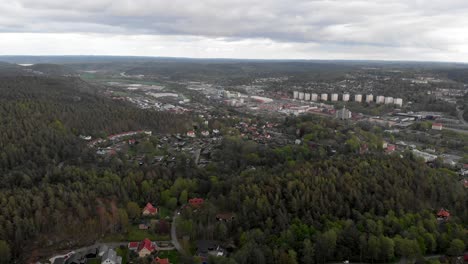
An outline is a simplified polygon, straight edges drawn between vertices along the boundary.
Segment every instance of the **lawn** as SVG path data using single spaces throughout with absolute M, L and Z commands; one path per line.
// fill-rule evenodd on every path
M 173 211 L 170 210 L 164 207 L 159 207 L 158 215 L 160 219 L 165 219 L 167 217 L 172 217 Z
M 168 235 L 162 235 L 154 234 L 153 231 L 149 230 L 141 230 L 135 225 L 131 226 L 130 226 L 127 234 L 116 234 L 108 235 L 103 238 L 103 242 L 110 242 L 131 241 L 141 241 L 147 238 L 153 241 L 157 241 L 170 240 L 170 236 Z
M 123 248 L 123 249 L 119 247 L 116 249 L 117 255 L 122 257 L 122 264 L 126 264 L 127 262 L 128 257 L 129 253 L 129 249 L 127 248 Z
M 128 231 L 127 239 L 125 240 L 130 241 L 141 241 L 147 238 L 151 240 L 157 240 L 157 237 L 152 231 L 148 230 L 141 230 L 137 227 L 139 226 L 131 226 Z
M 170 250 L 172 251 L 159 251 L 158 253 L 158 257 L 163 258 L 169 258 L 170 263 L 177 264 L 175 263 L 179 263 L 179 257 L 180 257 L 179 253 L 175 250 Z

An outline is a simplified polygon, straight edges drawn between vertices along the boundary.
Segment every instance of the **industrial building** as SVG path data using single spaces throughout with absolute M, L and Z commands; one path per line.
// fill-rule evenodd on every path
M 351 111 L 350 111 L 344 107 L 341 109 L 336 111 L 336 118 L 343 120 L 350 119 L 352 115 Z
M 269 103 L 273 102 L 273 99 L 264 97 L 256 96 L 250 96 L 251 99 L 260 103 Z
M 383 96 L 377 96 L 376 99 L 376 103 L 379 104 L 383 104 L 385 101 L 385 97 Z
M 393 104 L 394 100 L 394 98 L 392 97 L 385 97 L 384 102 L 386 104 Z
M 344 93 L 346 94 L 343 94 L 342 99 L 344 102 L 348 102 L 350 98 L 350 95 L 348 93 Z
M 333 93 L 332 95 L 331 93 L 331 101 L 336 101 L 334 102 L 338 101 L 338 94 L 337 93 Z
M 299 100 L 304 100 L 304 92 L 299 92 Z
M 360 94 L 356 94 L 354 97 L 354 101 L 357 102 L 362 102 L 362 95 Z
M 318 94 L 314 93 L 312 93 L 311 96 L 311 101 L 317 101 L 318 99 Z
M 402 106 L 403 102 L 402 98 L 395 98 L 394 100 L 394 104 L 399 106 L 400 108 Z

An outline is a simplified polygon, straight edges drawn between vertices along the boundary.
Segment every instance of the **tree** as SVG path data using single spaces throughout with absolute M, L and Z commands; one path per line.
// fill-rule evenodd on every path
M 383 236 L 381 236 L 380 239 L 380 259 L 386 261 L 390 261 L 394 256 L 394 244 L 393 240 L 387 237 Z
M 314 248 L 312 243 L 309 239 L 305 239 L 303 242 L 302 257 L 302 263 L 306 264 L 310 264 L 314 263 L 314 254 L 315 256 Z
M 11 256 L 11 252 L 9 244 L 5 241 L 4 240 L 0 240 L 0 264 L 6 264 L 10 263 Z
M 332 257 L 336 248 L 337 236 L 336 232 L 333 230 L 329 230 L 324 233 L 320 234 L 317 239 L 316 246 L 316 252 L 320 254 L 321 259 L 323 263 L 328 259 Z
M 174 209 L 177 207 L 177 198 L 173 197 L 171 198 L 167 201 L 166 205 L 168 208 L 173 210 Z
M 465 249 L 465 245 L 463 241 L 459 239 L 455 239 L 450 243 L 450 247 L 447 250 L 447 254 L 450 256 L 458 256 L 462 255 Z
M 179 203 L 182 204 L 186 204 L 188 199 L 188 194 L 187 190 L 183 190 L 180 195 L 179 199 Z
M 414 259 L 416 257 L 420 255 L 420 250 L 419 245 L 416 240 L 412 240 L 404 238 L 398 237 L 395 240 L 396 250 L 398 254 L 399 255 L 406 258 L 410 259 Z
M 290 258 L 289 263 L 291 264 L 295 264 L 299 263 L 297 261 L 297 254 L 293 249 L 289 249 L 291 250 L 288 250 L 289 260 Z
M 128 215 L 126 210 L 119 208 L 118 210 L 119 218 L 120 228 L 123 233 L 127 232 L 129 225 L 129 220 Z
M 380 245 L 379 240 L 376 236 L 372 235 L 369 238 L 367 246 L 368 246 L 367 252 L 371 258 L 372 264 L 374 261 L 374 260 L 378 259 L 378 258 L 380 254 Z
M 141 210 L 137 203 L 133 202 L 128 202 L 127 205 L 127 209 L 128 217 L 133 220 L 140 216 L 141 214 Z

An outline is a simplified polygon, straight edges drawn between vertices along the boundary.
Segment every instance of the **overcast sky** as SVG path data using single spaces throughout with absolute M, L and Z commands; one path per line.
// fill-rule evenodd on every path
M 217 58 L 304 59 L 362 59 L 448 61 L 468 62 L 468 0 L 462 0 L 306 0 L 85 0 L 0 0 L 0 55 L 128 55 Z

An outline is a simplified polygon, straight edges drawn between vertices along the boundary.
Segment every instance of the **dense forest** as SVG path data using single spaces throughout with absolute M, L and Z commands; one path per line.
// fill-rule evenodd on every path
M 41 249 L 52 247 L 55 251 L 90 244 L 107 234 L 126 232 L 130 221 L 141 213 L 134 205 L 154 201 L 172 210 L 184 205 L 189 197 L 204 197 L 207 202 L 197 211 L 187 208 L 177 224 L 181 234 L 194 239 L 218 239 L 232 248 L 229 258 L 211 259 L 211 263 L 318 263 L 345 259 L 370 262 L 389 262 L 400 258 L 415 259 L 422 255 L 440 253 L 456 255 L 467 246 L 468 196 L 457 175 L 443 168 L 431 168 L 407 152 L 404 156 L 373 153 L 358 155 L 359 142 L 356 134 L 365 135 L 370 149 L 382 148 L 378 137 L 357 127 L 349 127 L 347 134 L 337 133 L 338 126 L 336 122 L 303 118 L 289 118 L 282 124 L 286 131 L 299 132 L 307 144 L 274 148 L 232 136 L 225 137 L 215 154 L 216 160 L 200 169 L 186 156 L 180 155 L 171 169 L 155 164 L 140 165 L 116 155 L 109 159 L 98 159 L 93 151 L 89 150 L 79 135 L 105 136 L 109 134 L 131 130 L 146 129 L 162 133 L 185 132 L 192 117 L 141 110 L 126 104 L 101 97 L 94 87 L 77 78 L 4 77 L 0 81 L 0 263 L 22 263 L 41 255 Z M 337 155 L 329 155 L 326 146 L 317 146 L 312 143 L 320 139 L 343 143 Z M 441 208 L 447 208 L 453 216 L 446 222 L 439 222 L 434 215 Z M 232 222 L 218 222 L 214 216 L 220 212 L 229 212 L 236 216 Z M 194 258 L 182 258 L 183 263 L 195 263 Z

